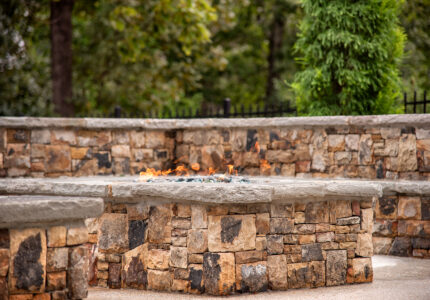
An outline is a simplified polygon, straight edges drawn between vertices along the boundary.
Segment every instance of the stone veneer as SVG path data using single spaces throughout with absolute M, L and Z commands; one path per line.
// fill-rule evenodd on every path
M 90 251 L 94 246 L 88 242 L 88 230 L 82 218 L 99 216 L 103 211 L 103 200 L 99 198 L 80 198 L 18 195 L 20 196 L 0 196 L 0 300 L 6 300 L 37 299 L 41 300 L 50 299 L 81 299 L 87 297 L 89 256 Z
M 373 278 L 371 258 L 372 254 L 372 235 L 373 212 L 371 201 L 339 201 L 286 204 L 251 204 L 233 205 L 223 204 L 215 206 L 180 204 L 148 205 L 137 205 L 115 204 L 107 207 L 105 212 L 98 222 L 98 239 L 98 253 L 92 282 L 99 286 L 113 288 L 131 288 L 192 293 L 200 294 L 227 295 L 239 292 L 260 292 L 268 289 L 281 290 L 310 287 L 332 286 L 352 283 L 371 282 Z

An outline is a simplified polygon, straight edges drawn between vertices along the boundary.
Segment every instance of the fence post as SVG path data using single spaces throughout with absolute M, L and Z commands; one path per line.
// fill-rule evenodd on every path
M 229 118 L 230 116 L 231 102 L 230 98 L 225 98 L 224 101 L 224 116 L 225 118 Z
M 405 92 L 403 94 L 404 96 L 404 100 L 403 98 L 404 102 L 404 113 L 407 114 L 407 93 Z
M 114 111 L 114 117 L 117 118 L 121 118 L 121 107 L 119 106 L 115 106 Z
M 424 103 L 423 112 L 426 113 L 427 97 L 426 99 L 426 91 L 424 91 L 423 100 Z

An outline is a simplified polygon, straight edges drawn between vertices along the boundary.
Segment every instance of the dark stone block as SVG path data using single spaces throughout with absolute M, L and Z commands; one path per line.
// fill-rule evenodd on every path
M 422 220 L 430 220 L 430 197 L 423 197 L 421 200 L 421 210 Z
M 400 256 L 410 256 L 411 254 L 411 239 L 408 237 L 396 237 L 389 251 L 389 255 Z
M 131 250 L 144 243 L 145 241 L 147 225 L 147 222 L 142 220 L 131 220 L 133 221 L 129 221 L 129 228 L 128 232 L 129 242 L 129 249 Z
M 307 245 L 302 245 L 302 261 L 306 262 L 313 261 L 320 261 L 324 260 L 322 252 L 321 245 L 319 244 L 305 244 Z
M 270 142 L 273 142 L 275 140 L 280 140 L 280 139 L 277 133 L 273 132 L 270 132 L 269 136 L 270 138 Z
M 225 142 L 229 142 L 230 140 L 230 131 L 226 130 L 222 130 L 221 135 L 223 137 L 223 141 Z
M 401 134 L 415 134 L 415 127 L 404 127 L 402 128 L 401 129 Z
M 157 158 L 158 159 L 166 159 L 167 157 L 167 151 L 163 150 L 155 150 L 155 155 Z
M 122 288 L 121 287 L 121 264 L 117 263 L 109 263 L 109 269 L 108 284 L 109 288 L 116 289 Z
M 0 298 L 1 300 L 5 300 L 9 299 L 8 294 L 8 284 L 6 278 L 2 277 L 0 277 Z
M 107 153 L 95 153 L 94 156 L 97 160 L 98 166 L 98 168 L 111 168 L 112 165 L 110 160 L 109 159 L 109 153 L 105 152 Z
M 384 177 L 384 175 L 385 171 L 384 173 L 383 163 L 380 159 L 376 164 L 377 168 L 376 166 L 376 177 L 379 179 L 383 179 Z
M 284 218 L 271 218 L 270 221 L 270 233 L 274 234 L 275 233 L 280 233 L 284 234 L 288 233 L 292 233 L 294 229 L 294 222 L 292 219 Z
M 306 204 L 305 215 L 305 222 L 308 223 L 328 223 L 329 221 L 329 210 L 328 203 L 326 202 L 314 202 L 312 203 L 308 203 Z
M 36 289 L 40 289 L 40 288 L 44 282 L 44 277 L 43 279 L 44 272 L 43 267 L 39 260 L 42 250 L 41 237 L 39 232 L 37 235 L 31 236 L 25 239 L 20 245 L 17 253 L 14 259 L 14 276 L 17 278 L 16 283 L 16 289 L 28 290 L 32 287 L 36 287 Z
M 220 255 L 215 253 L 204 253 L 203 262 L 203 273 L 205 290 L 211 294 L 218 294 L 219 289 L 218 285 L 218 281 L 220 280 L 221 267 L 219 264 Z
M 0 229 L 0 248 L 5 248 L 9 249 L 10 245 L 10 241 L 9 230 L 7 229 Z
M 412 245 L 413 249 L 425 249 L 430 250 L 430 239 L 428 238 L 412 238 Z
M 221 241 L 224 243 L 229 242 L 227 243 L 232 243 L 234 239 L 238 236 L 242 225 L 242 220 L 227 216 L 228 217 L 225 217 L 221 218 Z
M 387 216 L 391 215 L 392 214 L 396 211 L 397 207 L 397 197 L 383 197 L 379 198 L 379 210 L 380 214 Z
M 249 292 L 253 293 L 258 292 L 263 292 L 268 289 L 267 270 L 267 266 L 264 264 L 260 264 L 257 263 L 253 264 L 246 265 L 248 264 L 241 265 L 240 270 L 241 274 L 240 291 L 243 292 Z
M 190 269 L 189 276 L 190 286 L 192 290 L 195 290 L 200 292 L 201 293 L 205 292 L 204 291 L 203 278 L 203 270 L 199 269 L 196 269 L 192 267 Z
M 257 142 L 258 138 L 256 137 L 257 133 L 257 130 L 253 129 L 249 129 L 247 132 L 247 136 L 246 151 L 250 151 L 250 150 L 255 148 L 255 143 Z
M 279 254 L 283 253 L 283 246 L 284 248 L 283 241 L 283 236 L 281 235 L 268 235 L 266 239 L 267 241 L 267 250 L 269 254 Z

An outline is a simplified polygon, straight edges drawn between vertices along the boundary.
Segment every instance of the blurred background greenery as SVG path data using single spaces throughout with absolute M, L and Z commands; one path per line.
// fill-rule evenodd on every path
M 290 102 L 294 106 L 295 100 L 291 84 L 300 67 L 295 59 L 297 55 L 294 49 L 298 36 L 299 24 L 305 15 L 300 0 L 132 0 L 128 1 L 108 0 L 90 1 L 76 0 L 73 7 L 72 22 L 73 81 L 71 102 L 74 108 L 74 115 L 108 115 L 119 104 L 125 112 L 131 113 L 155 110 L 166 111 L 175 107 L 187 109 L 201 109 L 218 107 L 226 97 L 230 98 L 233 105 L 277 104 Z M 18 115 L 55 116 L 52 98 L 50 20 L 50 0 L 7 0 L 0 3 L 0 115 Z M 430 0 L 409 0 L 401 7 L 400 22 L 406 34 L 404 53 L 400 68 L 402 89 L 406 91 L 430 89 Z

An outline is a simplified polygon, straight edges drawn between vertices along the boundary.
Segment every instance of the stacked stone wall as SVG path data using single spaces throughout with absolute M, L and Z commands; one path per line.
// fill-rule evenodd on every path
M 374 253 L 378 254 L 402 256 L 411 256 L 425 258 L 430 258 L 430 197 L 406 196 L 393 195 L 379 198 L 376 203 L 373 235 Z
M 101 218 L 88 221 L 98 245 L 96 260 L 93 265 L 91 283 L 103 287 L 144 289 L 202 294 L 225 295 L 243 292 L 260 292 L 268 289 L 277 290 L 338 285 L 373 281 L 371 258 L 373 251 L 371 234 L 373 222 L 372 201 L 326 201 L 321 202 L 274 205 L 266 204 L 205 206 L 201 205 L 169 204 L 152 206 L 116 204 L 107 206 L 106 211 Z
M 41 300 L 50 299 L 54 300 L 71 299 L 81 299 L 87 297 L 88 263 L 88 254 L 92 244 L 87 244 L 88 238 L 87 226 L 77 224 L 72 226 L 55 226 L 47 228 L 0 229 L 0 300 L 11 300 L 26 299 Z

